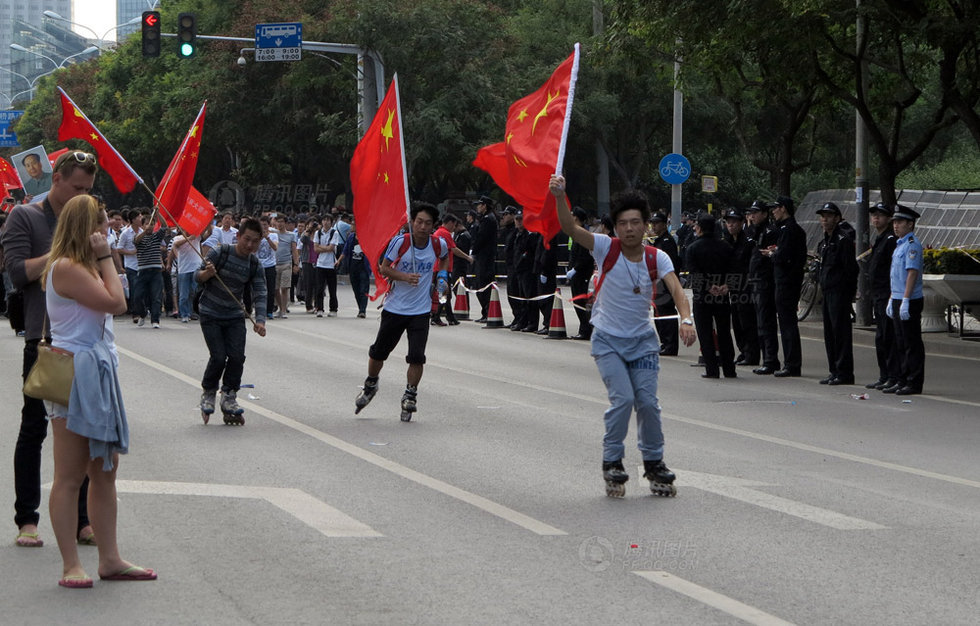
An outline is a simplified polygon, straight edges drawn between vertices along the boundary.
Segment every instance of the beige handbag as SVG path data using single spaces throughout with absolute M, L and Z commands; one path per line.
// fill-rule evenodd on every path
M 37 359 L 25 380 L 22 393 L 30 397 L 53 402 L 68 407 L 74 375 L 73 352 L 53 347 L 42 339 L 37 348 Z M 42 336 L 47 335 L 47 314 L 45 320 Z

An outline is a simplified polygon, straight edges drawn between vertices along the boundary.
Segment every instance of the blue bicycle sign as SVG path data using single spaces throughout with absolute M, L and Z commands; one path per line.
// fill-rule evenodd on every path
M 669 184 L 680 184 L 684 182 L 689 178 L 691 171 L 690 164 L 687 158 L 680 154 L 672 153 L 663 157 L 659 164 L 659 170 L 661 178 Z

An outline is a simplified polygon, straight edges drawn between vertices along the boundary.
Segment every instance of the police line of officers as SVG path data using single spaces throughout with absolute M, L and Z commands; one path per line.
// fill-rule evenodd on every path
M 676 264 L 688 272 L 688 287 L 692 289 L 693 313 L 707 378 L 736 377 L 735 365 L 754 366 L 753 374 L 795 378 L 801 375 L 802 354 L 797 312 L 808 261 L 806 234 L 795 218 L 793 199 L 782 196 L 773 203 L 757 201 L 745 210 L 729 209 L 722 222 L 707 214 L 685 216 L 685 225 L 677 231 L 677 243 L 667 230 L 665 214 L 653 215 L 649 242 L 668 253 Z M 880 377 L 865 387 L 899 395 L 921 394 L 924 376 L 924 349 L 921 336 L 922 290 L 922 246 L 913 233 L 919 214 L 906 206 L 878 204 L 869 210 L 874 231 L 872 248 L 866 253 L 869 290 L 876 323 L 876 350 Z M 819 261 L 816 277 L 823 293 L 822 315 L 829 373 L 820 383 L 834 386 L 855 384 L 852 339 L 852 305 L 857 289 L 859 266 L 855 254 L 855 233 L 835 203 L 827 203 L 817 210 L 824 235 L 816 250 Z M 657 321 L 664 355 L 676 354 L 676 320 Z M 666 294 L 657 297 L 657 316 L 671 316 L 674 307 Z M 779 358 L 779 343 L 782 347 L 782 363 Z

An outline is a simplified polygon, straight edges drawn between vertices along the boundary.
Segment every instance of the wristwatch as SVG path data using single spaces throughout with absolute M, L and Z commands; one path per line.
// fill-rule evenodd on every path
M 687 318 L 683 318 L 680 323 L 684 325 L 693 326 L 694 324 L 693 319 L 689 317 Z

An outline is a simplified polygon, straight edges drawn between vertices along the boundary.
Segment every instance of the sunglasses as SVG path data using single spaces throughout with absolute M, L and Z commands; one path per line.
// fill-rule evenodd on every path
M 72 158 L 77 164 L 85 164 L 90 163 L 94 165 L 98 163 L 97 162 L 95 155 L 81 151 L 73 151 L 65 154 L 61 156 L 55 170 L 59 169 Z

